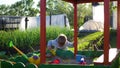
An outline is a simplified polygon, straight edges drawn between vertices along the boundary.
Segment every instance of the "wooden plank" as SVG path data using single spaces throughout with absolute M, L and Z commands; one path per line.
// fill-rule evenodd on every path
M 41 54 L 40 58 L 40 62 L 41 64 L 45 63 L 46 59 L 45 53 L 46 55 L 46 0 L 40 0 L 40 10 L 43 10 L 41 11 L 40 12 L 41 15 L 40 16 L 41 20 L 40 18 L 40 25 L 41 23 L 40 28 L 40 53 L 41 51 L 40 55 Z
M 74 5 L 74 55 L 78 54 L 77 53 L 77 45 L 78 41 L 77 40 L 78 33 L 78 29 L 77 16 L 77 4 L 76 3 L 72 4 Z
M 68 2 L 73 3 L 77 1 L 77 4 L 82 3 L 86 3 L 99 2 L 103 2 L 105 0 L 62 0 Z M 109 0 L 112 1 L 120 1 L 118 0 Z
M 110 36 L 110 8 L 109 10 L 110 6 L 110 3 L 109 5 L 110 1 L 111 0 L 104 0 L 104 57 L 105 55 L 104 60 L 104 64 L 107 65 L 108 65 L 108 63 L 109 57 L 108 59 L 109 55 L 109 48 L 110 40 L 109 42 Z
M 117 48 L 120 49 L 120 1 L 118 1 L 117 4 Z
M 109 50 L 109 63 L 110 65 L 112 61 L 116 58 L 119 53 L 117 49 L 118 48 L 112 48 L 110 49 Z M 98 58 L 96 58 L 98 59 L 93 61 L 95 65 L 99 64 L 103 64 L 104 62 L 104 54 L 103 54 Z

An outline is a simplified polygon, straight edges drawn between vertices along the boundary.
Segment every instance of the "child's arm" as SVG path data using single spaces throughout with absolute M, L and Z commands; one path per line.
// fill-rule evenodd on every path
M 52 40 L 51 40 L 47 42 L 49 43 L 47 45 L 48 52 L 49 50 L 51 54 L 55 56 L 56 55 L 53 44 L 52 45 Z
M 49 40 L 47 45 L 47 49 L 50 50 L 52 49 L 52 40 Z
M 73 45 L 74 47 L 73 42 L 71 42 L 67 41 L 68 48 L 69 47 L 73 47 Z

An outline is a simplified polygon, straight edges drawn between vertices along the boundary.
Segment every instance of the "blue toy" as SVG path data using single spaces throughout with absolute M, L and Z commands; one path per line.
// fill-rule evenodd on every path
M 86 64 L 85 59 L 86 58 L 82 55 L 76 55 L 76 62 L 80 64 Z

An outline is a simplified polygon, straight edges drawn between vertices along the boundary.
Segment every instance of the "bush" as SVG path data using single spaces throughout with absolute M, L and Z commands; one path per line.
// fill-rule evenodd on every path
M 27 51 L 28 53 L 31 49 L 31 48 L 35 49 L 32 47 L 37 47 L 37 50 L 39 45 L 40 45 L 39 41 L 40 43 L 40 28 L 36 28 L 34 29 L 23 31 L 16 30 L 14 31 L 7 31 L 9 32 L 4 31 L 0 31 L 0 42 L 1 46 L 0 44 L 0 50 L 6 50 L 6 52 L 8 48 L 8 51 L 12 49 L 13 51 L 13 48 L 9 48 L 8 45 L 9 47 L 9 42 L 12 41 L 13 41 L 14 45 L 24 52 L 26 52 Z M 67 35 L 68 39 L 68 40 L 72 41 L 73 37 L 73 32 L 70 30 L 65 28 L 55 27 L 49 27 L 47 28 L 46 29 L 46 41 L 47 39 L 46 43 L 47 45 L 47 41 L 53 39 L 55 39 L 58 35 L 62 33 L 66 35 Z
M 84 36 L 83 34 L 79 34 L 79 38 L 78 38 L 79 40 L 78 40 L 78 50 L 86 50 L 87 49 L 87 50 L 95 50 L 93 49 L 93 46 L 95 44 L 99 46 L 100 46 L 97 44 L 97 42 L 101 42 L 101 40 L 100 40 L 103 35 L 103 32 L 95 32 L 90 34 L 90 33 L 87 34 L 86 32 Z M 101 43 L 99 43 L 101 45 Z M 100 41 L 99 40 L 100 40 Z

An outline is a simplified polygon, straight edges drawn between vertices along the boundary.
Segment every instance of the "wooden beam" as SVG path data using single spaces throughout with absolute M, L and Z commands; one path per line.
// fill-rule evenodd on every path
M 104 0 L 77 0 L 77 3 L 77 4 L 82 3 L 86 3 L 99 2 L 104 2 Z M 75 0 L 62 0 L 64 1 L 72 3 L 76 2 Z M 118 0 L 109 0 L 112 1 L 120 1 Z
M 62 0 L 68 2 L 72 3 L 76 2 L 73 0 Z
M 104 0 L 77 0 L 78 5 L 80 3 L 87 3 L 98 2 L 102 2 Z
M 109 6 L 110 0 L 104 0 L 104 64 L 106 65 L 110 64 L 108 63 L 109 57 L 108 59 L 109 55 L 109 39 L 110 33 L 109 28 L 110 30 L 109 26 L 110 28 L 110 10 L 109 12 L 110 4 Z
M 117 49 L 120 49 L 120 1 L 117 1 Z
M 41 17 L 40 22 L 40 62 L 41 64 L 45 63 L 46 59 L 46 55 L 45 57 L 46 51 L 46 0 L 40 0 L 40 11 L 41 9 L 40 14 L 40 19 Z
M 104 0 L 77 0 L 78 5 L 80 3 L 87 3 L 98 2 L 104 2 Z M 109 0 L 112 1 L 118 1 L 116 0 Z
M 74 53 L 75 57 L 77 53 L 77 42 L 78 30 L 77 17 L 77 3 L 75 3 L 73 4 L 74 8 Z

